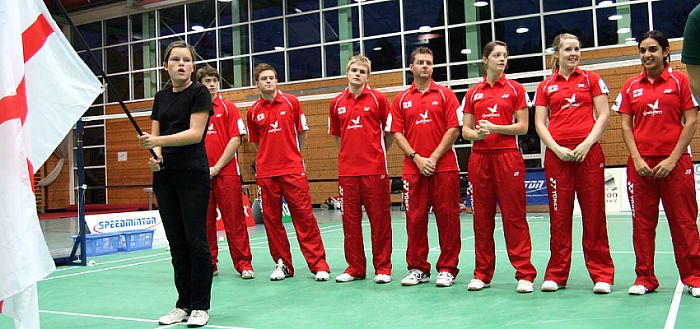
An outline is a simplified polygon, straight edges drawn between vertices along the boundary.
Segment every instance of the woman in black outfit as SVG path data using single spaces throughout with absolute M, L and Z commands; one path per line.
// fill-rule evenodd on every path
M 153 173 L 153 189 L 157 199 L 160 213 L 169 244 L 178 299 L 174 310 L 159 319 L 159 324 L 166 325 L 187 321 L 188 327 L 206 326 L 210 304 L 212 276 L 211 257 L 206 238 L 206 226 L 207 207 L 210 190 L 209 170 L 204 145 L 204 138 L 209 117 L 213 112 L 210 94 L 206 87 L 192 80 L 195 54 L 192 47 L 181 41 L 170 43 L 165 52 L 163 66 L 169 75 L 171 84 L 156 94 L 151 114 L 152 124 L 151 134 L 146 133 L 139 137 L 140 144 L 147 149 L 153 149 L 159 158 L 149 160 L 149 165 Z

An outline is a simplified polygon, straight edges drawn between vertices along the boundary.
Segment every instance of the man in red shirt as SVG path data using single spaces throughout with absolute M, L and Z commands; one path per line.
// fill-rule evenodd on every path
M 207 239 L 212 257 L 213 271 L 214 276 L 218 275 L 218 247 L 216 226 L 217 206 L 220 211 L 225 230 L 230 253 L 234 267 L 241 275 L 242 279 L 252 279 L 256 276 L 251 263 L 252 257 L 249 244 L 249 238 L 243 210 L 242 194 L 239 168 L 236 154 L 241 141 L 241 136 L 246 133 L 244 124 L 235 105 L 218 94 L 219 74 L 212 66 L 205 66 L 197 71 L 197 80 L 206 86 L 211 94 L 214 113 L 207 128 L 205 143 L 212 186 L 209 202 L 207 220 Z
M 351 57 L 346 67 L 346 74 L 348 81 L 348 88 L 331 101 L 329 115 L 329 133 L 334 136 L 340 148 L 338 159 L 339 189 L 343 204 L 342 209 L 345 255 L 348 267 L 342 274 L 336 277 L 336 282 L 347 282 L 366 277 L 366 262 L 362 233 L 362 205 L 366 209 L 371 227 L 373 262 L 376 274 L 375 283 L 387 283 L 391 281 L 391 260 L 392 242 L 389 179 L 387 175 L 386 152 L 391 143 L 392 136 L 383 132 L 389 109 L 387 97 L 367 85 L 371 70 L 371 61 L 361 54 Z
M 276 263 L 275 268 L 270 276 L 270 280 L 277 281 L 294 275 L 289 243 L 284 226 L 281 221 L 282 213 L 282 196 L 288 203 L 300 248 L 317 281 L 328 281 L 330 269 L 326 261 L 325 251 L 316 219 L 313 213 L 309 192 L 308 181 L 301 153 L 304 143 L 308 126 L 300 104 L 296 97 L 277 90 L 277 72 L 270 64 L 260 64 L 255 68 L 254 77 L 261 96 L 248 110 L 247 115 L 250 141 L 257 147 L 256 164 L 256 176 L 264 223 L 271 255 Z
M 463 114 L 455 94 L 448 88 L 438 85 L 432 80 L 433 66 L 433 56 L 431 49 L 419 47 L 412 51 L 410 69 L 413 73 L 414 81 L 411 87 L 395 96 L 387 122 L 386 131 L 393 132 L 396 143 L 405 154 L 403 173 L 404 197 L 408 243 L 406 255 L 409 273 L 402 281 L 402 285 L 410 286 L 428 282 L 430 275 L 430 264 L 427 260 L 428 252 L 427 225 L 430 205 L 435 214 L 438 230 L 441 253 L 436 265 L 438 271 L 437 286 L 447 287 L 452 285 L 458 272 L 458 258 L 461 245 L 459 215 L 459 177 L 456 156 L 451 146 L 460 134 Z

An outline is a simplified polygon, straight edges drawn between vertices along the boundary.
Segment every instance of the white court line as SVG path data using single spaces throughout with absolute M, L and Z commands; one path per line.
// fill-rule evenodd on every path
M 682 294 L 684 289 L 684 285 L 679 278 L 668 314 L 665 324 L 664 329 L 671 329 L 675 328 L 676 319 L 680 305 Z
M 80 313 L 68 312 L 57 311 L 43 310 L 39 310 L 40 313 L 52 314 L 61 315 L 82 317 L 117 320 L 136 322 L 153 323 L 157 324 L 157 320 L 138 318 L 126 317 L 112 316 L 93 314 Z M 233 329 L 249 329 L 251 328 L 237 327 L 228 326 L 212 325 L 205 326 L 210 328 Z M 180 323 L 176 325 L 186 325 L 186 323 Z M 165 328 L 167 327 L 160 326 L 157 328 Z
M 149 258 L 158 256 L 169 255 L 169 252 L 161 252 L 163 253 L 158 253 L 150 255 L 133 257 L 115 260 L 109 261 L 100 262 L 97 264 L 102 265 L 108 264 L 119 263 L 134 260 L 146 258 Z M 82 269 L 84 267 L 75 265 L 76 266 L 68 266 L 67 268 L 63 268 L 55 270 L 54 272 L 58 272 L 68 270 Z

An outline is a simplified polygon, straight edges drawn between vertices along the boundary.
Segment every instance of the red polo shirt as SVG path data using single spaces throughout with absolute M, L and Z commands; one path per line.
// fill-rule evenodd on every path
M 246 134 L 245 126 L 235 105 L 231 102 L 218 95 L 212 100 L 214 114 L 210 119 L 206 134 L 205 144 L 209 167 L 213 167 L 223 154 L 226 147 L 231 139 Z M 237 160 L 237 156 L 235 153 L 233 159 L 222 169 L 218 175 L 240 175 L 240 171 Z
M 695 110 L 697 105 L 691 95 L 687 75 L 674 71 L 669 65 L 658 78 L 651 82 L 647 79 L 645 69 L 638 75 L 626 81 L 613 106 L 616 111 L 633 116 L 633 132 L 637 148 L 642 156 L 667 156 L 671 154 L 673 149 L 677 143 L 683 128 L 682 120 L 684 111 Z
M 329 134 L 341 137 L 341 144 L 338 159 L 338 176 L 358 176 L 387 174 L 386 153 L 386 147 L 384 143 L 384 129 L 389 110 L 388 100 L 385 95 L 365 85 L 361 93 L 357 98 L 347 89 L 331 101 L 329 112 Z
M 297 133 L 308 130 L 308 126 L 300 104 L 296 97 L 278 91 L 274 100 L 270 102 L 260 98 L 248 109 L 247 119 L 250 141 L 259 143 L 256 158 L 256 177 L 262 178 L 305 173 L 302 156 L 300 152 Z
M 459 128 L 462 124 L 463 114 L 455 94 L 448 88 L 437 84 L 431 80 L 429 89 L 423 93 L 416 89 L 415 84 L 395 96 L 391 108 L 391 113 L 387 120 L 386 131 L 403 133 L 409 143 L 417 153 L 424 157 L 429 157 L 439 144 L 449 128 Z M 438 161 L 435 172 L 458 171 L 458 167 L 454 150 L 451 149 Z M 409 157 L 405 156 L 403 174 L 420 174 L 419 170 Z
M 519 110 L 527 109 L 527 94 L 524 88 L 520 84 L 515 81 L 507 79 L 502 75 L 492 86 L 485 78 L 480 82 L 470 88 L 463 99 L 462 105 L 464 113 L 468 113 L 474 115 L 476 125 L 479 120 L 486 120 L 497 125 L 509 125 L 513 123 L 515 112 Z M 474 141 L 473 146 L 473 150 L 493 150 L 518 149 L 516 137 L 513 135 L 494 133 L 481 140 Z
M 568 80 L 557 72 L 540 83 L 537 89 L 535 97 L 535 105 L 549 107 L 549 123 L 548 130 L 556 142 L 580 143 L 587 137 L 595 123 L 594 110 L 592 101 L 594 97 L 608 92 L 608 88 L 597 73 L 584 70 L 578 68 L 569 76 Z

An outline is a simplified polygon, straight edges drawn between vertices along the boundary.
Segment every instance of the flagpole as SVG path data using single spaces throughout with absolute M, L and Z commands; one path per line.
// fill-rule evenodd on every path
M 109 89 L 109 92 L 115 96 L 121 108 L 129 120 L 139 136 L 144 134 L 118 93 L 102 68 L 101 64 L 97 62 L 97 61 L 84 38 L 77 28 L 64 7 L 59 0 L 53 0 L 54 5 L 59 9 L 61 13 L 65 18 L 72 30 L 71 33 L 75 32 L 81 47 L 86 51 L 90 61 L 103 78 Z M 154 159 L 158 159 L 158 157 L 153 149 L 149 149 L 150 154 Z

